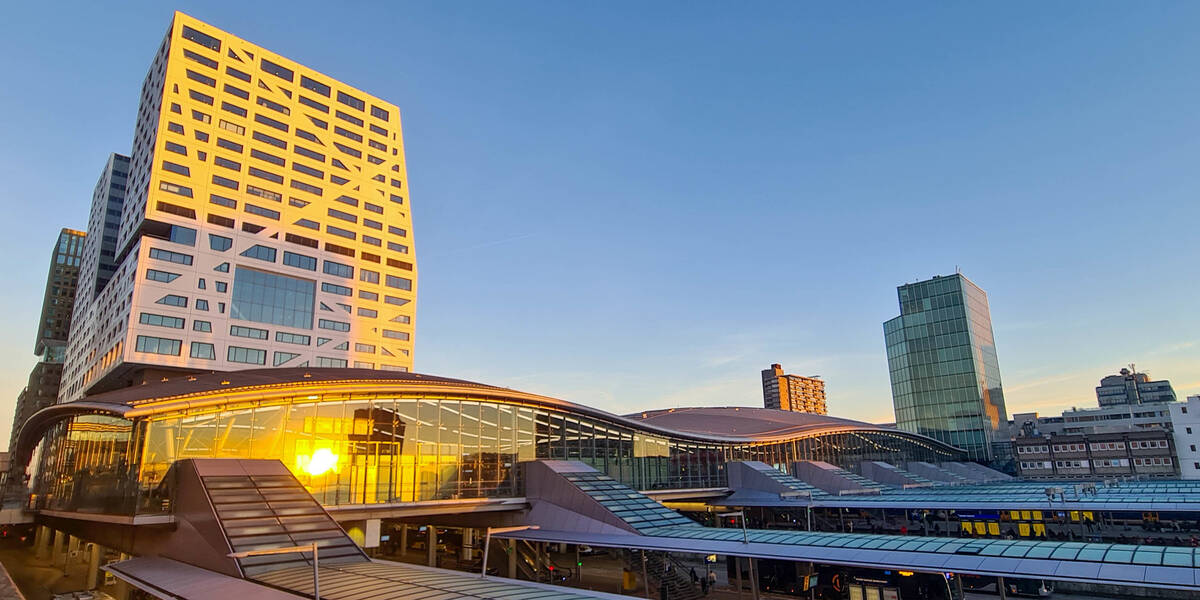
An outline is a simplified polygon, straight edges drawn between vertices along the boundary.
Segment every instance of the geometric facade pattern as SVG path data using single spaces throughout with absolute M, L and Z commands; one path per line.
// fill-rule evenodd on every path
M 64 400 L 77 399 L 124 364 L 202 370 L 231 370 L 275 366 L 352 367 L 400 370 L 411 369 L 417 279 L 399 110 L 393 105 L 178 12 L 144 82 L 130 166 L 128 193 L 121 213 L 116 274 L 95 301 L 110 311 L 70 354 Z

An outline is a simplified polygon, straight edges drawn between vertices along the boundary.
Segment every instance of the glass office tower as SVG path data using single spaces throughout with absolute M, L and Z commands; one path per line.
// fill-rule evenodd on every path
M 986 293 L 960 273 L 900 286 L 897 293 L 902 314 L 884 324 L 896 422 L 900 429 L 926 435 L 966 450 L 972 460 L 988 462 L 994 458 L 991 443 L 1007 418 Z

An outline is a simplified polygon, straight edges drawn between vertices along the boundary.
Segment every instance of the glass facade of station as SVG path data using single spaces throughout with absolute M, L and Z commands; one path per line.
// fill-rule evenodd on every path
M 755 459 L 782 468 L 797 460 L 821 460 L 849 468 L 864 460 L 880 460 L 901 465 L 911 460 L 932 461 L 961 460 L 962 452 L 903 432 L 865 431 L 826 434 L 770 443 L 708 443 L 663 435 L 614 420 L 516 402 L 428 396 L 405 398 L 365 394 L 342 396 L 294 396 L 184 413 L 174 412 L 131 420 L 99 415 L 78 416 L 57 423 L 43 439 L 34 497 L 42 508 L 117 513 L 159 513 L 167 508 L 164 478 L 174 461 L 187 458 L 225 457 L 281 460 L 325 505 L 389 503 L 449 499 L 523 497 L 522 462 L 542 459 L 579 460 L 636 489 L 698 488 L 726 486 L 725 462 Z

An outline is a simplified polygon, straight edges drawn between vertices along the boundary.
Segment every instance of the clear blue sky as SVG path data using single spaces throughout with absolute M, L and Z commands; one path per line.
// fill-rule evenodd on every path
M 181 3 L 177 8 L 399 104 L 403 113 L 420 281 L 415 363 L 418 371 L 474 379 L 626 412 L 648 407 L 760 403 L 759 370 L 776 361 L 795 373 L 824 376 L 832 413 L 879 422 L 893 419 L 881 323 L 897 314 L 896 285 L 960 268 L 989 293 L 1009 412 L 1093 405 L 1096 381 L 1132 361 L 1186 393 L 1200 393 L 1196 226 L 1200 216 L 1200 4 L 1083 2 L 899 4 L 721 3 L 346 3 Z M 0 300 L 0 418 L 5 424 L 28 372 L 49 249 L 60 226 L 85 227 L 90 193 L 108 152 L 129 150 L 140 83 L 170 18 L 170 5 L 148 2 L 56 6 L 21 3 L 8 6 L 0 47 L 6 84 L 0 98 L 0 193 L 8 215 L 0 252 L 6 282 Z

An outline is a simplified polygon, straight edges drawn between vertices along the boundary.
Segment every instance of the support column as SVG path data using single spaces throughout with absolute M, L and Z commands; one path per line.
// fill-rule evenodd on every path
M 102 553 L 101 546 L 94 543 L 87 544 L 88 567 L 85 589 L 92 590 L 99 587 L 100 568 L 100 558 Z
M 545 547 L 546 543 L 544 542 L 534 542 L 534 548 L 536 556 L 535 565 L 535 572 L 537 575 L 535 581 L 540 581 L 540 575 L 543 565 L 543 558 L 546 553 Z M 548 580 L 551 579 L 548 567 L 549 565 L 547 561 L 546 565 L 548 574 Z
M 475 530 L 472 528 L 462 528 L 462 545 L 460 553 L 461 560 L 470 561 L 473 557 L 473 546 L 475 542 Z
M 426 525 L 426 554 L 427 566 L 432 567 L 437 567 L 437 536 L 436 527 L 432 525 Z
M 998 591 L 1000 600 L 1007 600 L 1007 594 L 1006 585 L 1004 577 L 997 577 Z
M 65 548 L 67 535 L 64 531 L 55 530 L 54 535 L 52 551 L 52 564 L 56 566 L 61 566 L 65 567 L 66 559 Z
M 755 562 L 755 558 L 752 557 L 748 557 L 750 583 L 751 587 L 751 597 L 755 600 L 759 600 L 760 596 L 758 583 L 758 579 Z
M 35 542 L 35 557 L 41 560 L 45 560 L 49 558 L 49 547 L 51 535 L 51 530 L 46 526 L 40 525 L 36 527 Z
M 115 600 L 129 600 L 130 592 L 130 588 L 129 584 L 120 578 L 117 579 L 114 591 Z M 118 561 L 123 561 L 128 559 L 129 555 L 124 553 L 120 553 Z
M 507 540 L 507 565 L 508 577 L 511 579 L 517 579 L 517 542 L 515 539 Z
M 648 577 L 647 565 L 647 561 L 644 549 L 640 551 L 643 580 L 644 594 L 647 600 L 650 600 L 651 596 L 650 585 L 650 581 Z
M 399 528 L 400 542 L 400 556 L 402 557 L 406 556 L 408 548 L 408 526 L 405 524 L 401 524 Z
M 68 536 L 67 549 L 67 562 L 70 562 L 72 558 L 79 561 L 80 540 L 77 536 L 70 535 Z

